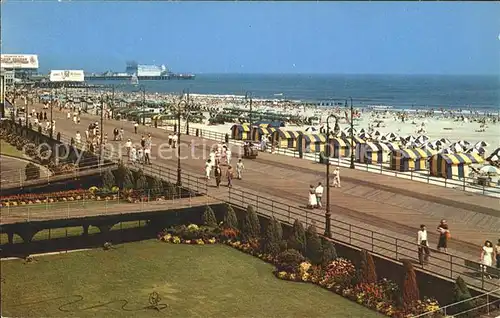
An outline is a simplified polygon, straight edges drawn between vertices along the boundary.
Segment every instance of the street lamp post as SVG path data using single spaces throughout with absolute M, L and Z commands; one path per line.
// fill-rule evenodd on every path
M 245 100 L 248 101 L 249 101 L 250 110 L 249 111 L 249 119 L 250 127 L 252 127 L 252 104 L 253 100 L 252 97 L 252 93 L 247 91 L 245 94 Z
M 330 144 L 330 127 L 329 122 L 330 118 L 335 118 L 335 128 L 338 124 L 338 118 L 335 114 L 330 114 L 327 118 L 326 122 L 327 126 L 326 147 L 326 199 L 325 225 L 325 236 L 331 238 L 332 234 L 331 233 L 331 222 L 330 201 L 330 157 L 331 153 Z
M 145 126 L 145 87 L 143 86 L 141 86 L 142 96 L 143 94 L 142 99 L 142 125 Z
M 355 169 L 354 158 L 354 130 L 353 113 L 354 115 L 353 106 L 353 101 L 352 97 L 349 97 L 350 101 L 350 128 L 351 126 L 350 133 L 351 144 L 350 165 L 350 169 Z M 347 105 L 347 100 L 346 103 Z
M 54 99 L 53 97 L 51 101 L 50 114 L 50 127 L 49 125 L 50 130 L 49 135 L 52 140 L 53 138 L 53 107 L 55 102 L 55 98 L 57 95 L 57 88 L 55 91 Z
M 181 166 L 181 146 L 180 148 L 181 140 L 180 126 L 181 124 L 181 106 L 183 103 L 187 104 L 186 100 L 182 99 L 178 102 L 177 109 L 177 185 L 178 187 L 182 186 L 182 182 L 181 177 L 182 173 Z
M 100 152 L 101 164 L 103 160 L 103 152 L 104 147 L 103 142 L 103 133 L 104 129 L 103 125 L 104 111 L 104 99 L 103 97 L 99 97 L 100 101 Z

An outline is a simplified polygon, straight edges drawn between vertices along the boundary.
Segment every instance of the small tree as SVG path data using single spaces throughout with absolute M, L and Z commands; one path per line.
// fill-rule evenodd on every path
M 129 190 L 134 189 L 134 184 L 133 180 L 132 175 L 131 173 L 125 175 L 121 185 L 121 188 L 125 190 Z
M 301 222 L 297 219 L 296 219 L 293 225 L 293 230 L 288 240 L 288 246 L 290 249 L 294 249 L 305 255 L 306 251 L 306 235 L 305 230 Z
M 361 259 L 359 271 L 359 277 L 358 275 L 359 282 L 366 283 L 376 283 L 377 281 L 377 276 L 374 261 L 372 255 L 367 251 L 363 249 L 363 250 L 360 251 L 361 255 Z
M 156 196 L 158 196 L 162 194 L 164 190 L 163 189 L 163 181 L 157 177 L 153 177 L 155 178 L 150 179 L 149 184 L 149 188 L 151 189 L 151 193 Z
M 102 176 L 102 187 L 107 190 L 109 191 L 110 190 L 114 187 L 116 183 L 115 178 L 112 172 L 109 169 L 105 171 Z
M 115 171 L 115 180 L 119 187 L 123 187 L 123 184 L 126 176 L 130 174 L 130 171 L 124 164 L 120 163 Z
M 264 240 L 263 245 L 264 243 L 264 252 L 276 256 L 280 251 L 280 246 L 282 239 L 282 228 L 281 223 L 274 217 L 270 219 L 270 220 L 265 233 Z
M 329 240 L 325 240 L 323 241 L 322 250 L 323 254 L 322 255 L 322 263 L 324 267 L 325 267 L 338 257 L 337 254 L 334 244 Z
M 148 183 L 146 177 L 144 175 L 140 175 L 139 178 L 136 179 L 135 187 L 138 191 L 139 190 L 147 191 L 147 187 Z
M 311 224 L 307 229 L 306 234 L 306 255 L 313 264 L 320 265 L 322 261 L 322 254 L 323 256 L 321 240 L 318 235 L 315 225 Z
M 234 230 L 238 229 L 238 222 L 236 214 L 234 210 L 231 205 L 227 204 L 226 205 L 226 210 L 224 216 L 224 220 L 223 224 L 225 228 L 236 229 Z
M 171 199 L 172 198 L 176 195 L 176 188 L 173 184 L 169 182 L 164 190 L 164 192 L 167 198 Z
M 471 301 L 466 301 L 466 300 L 471 298 L 472 297 L 465 281 L 459 276 L 456 280 L 454 288 L 454 301 L 456 302 L 460 302 L 462 303 L 456 305 L 457 307 L 457 311 L 460 312 L 467 311 L 471 309 L 472 309 L 473 305 Z
M 419 291 L 416 279 L 416 275 L 413 266 L 411 262 L 407 260 L 403 260 L 403 265 L 405 269 L 405 273 L 403 285 L 403 305 L 405 309 L 409 309 L 413 307 L 416 302 L 420 299 Z
M 242 229 L 243 238 L 248 241 L 248 240 L 255 239 L 259 238 L 261 231 L 260 222 L 258 217 L 255 211 L 254 210 L 253 206 L 249 205 L 248 204 L 247 211 L 247 212 L 243 220 Z
M 202 220 L 204 225 L 211 227 L 217 227 L 217 222 L 214 211 L 213 210 L 210 206 L 207 205 L 205 210 L 202 216 Z
M 40 177 L 40 167 L 30 162 L 30 163 L 27 164 L 25 168 L 25 175 L 26 181 L 39 179 Z

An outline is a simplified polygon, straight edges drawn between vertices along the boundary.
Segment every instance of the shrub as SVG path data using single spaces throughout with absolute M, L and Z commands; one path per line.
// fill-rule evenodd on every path
M 281 223 L 274 217 L 270 219 L 270 220 L 266 230 L 263 243 L 264 245 L 264 252 L 273 255 L 278 255 L 280 251 L 280 245 L 282 241 L 282 228 Z
M 249 205 L 248 205 L 246 214 L 243 220 L 242 228 L 242 232 L 244 240 L 246 240 L 257 239 L 260 235 L 261 231 L 259 218 L 254 210 L 253 206 Z
M 300 264 L 305 261 L 304 256 L 298 251 L 294 249 L 288 249 L 278 254 L 277 259 L 277 267 L 278 271 L 295 272 L 297 271 Z
M 301 222 L 297 219 L 296 219 L 293 225 L 293 230 L 288 240 L 288 247 L 292 249 L 294 249 L 300 252 L 304 255 L 306 252 L 306 237 L 305 230 Z
M 329 264 L 334 260 L 337 259 L 337 253 L 334 244 L 329 240 L 324 240 L 322 247 L 322 265 L 325 267 Z
M 463 278 L 459 276 L 456 280 L 454 288 L 454 301 L 457 302 L 463 302 L 455 306 L 457 306 L 457 311 L 460 312 L 466 311 L 472 309 L 473 303 L 472 305 L 471 301 L 466 301 L 466 300 L 471 298 L 471 295 L 467 285 Z
M 129 190 L 134 188 L 134 184 L 133 180 L 132 175 L 130 172 L 128 175 L 127 173 L 124 177 L 121 188 L 125 190 Z
M 234 229 L 238 229 L 238 222 L 236 214 L 234 210 L 231 205 L 227 204 L 226 205 L 226 210 L 224 216 L 224 220 L 223 224 L 225 228 Z
M 202 216 L 202 220 L 204 225 L 211 227 L 217 227 L 217 222 L 214 211 L 213 210 L 210 206 L 207 205 L 205 210 Z
M 102 176 L 102 187 L 107 190 L 111 190 L 115 185 L 116 183 L 115 178 L 112 172 L 109 169 L 105 171 Z
M 377 276 L 374 261 L 372 255 L 367 251 L 363 249 L 359 252 L 361 253 L 361 258 L 359 270 L 358 274 L 358 279 L 360 283 L 370 284 L 372 283 L 376 283 L 377 281 Z
M 315 225 L 311 224 L 307 229 L 306 234 L 306 256 L 313 264 L 317 265 L 321 264 L 322 260 L 322 247 L 321 240 L 318 235 Z
M 121 164 L 119 164 L 117 169 L 115 172 L 115 181 L 120 188 L 123 189 L 133 189 L 134 187 L 134 180 L 131 172 L 125 165 Z
M 145 176 L 142 172 L 142 170 L 139 170 L 139 171 L 136 175 L 135 189 L 137 190 L 141 190 L 146 191 L 148 184 L 147 180 Z
M 173 198 L 176 194 L 176 189 L 177 189 L 174 184 L 168 182 L 166 188 L 164 188 L 164 192 L 166 197 L 170 199 Z
M 39 166 L 32 163 L 28 163 L 25 168 L 25 175 L 26 181 L 39 179 L 40 177 L 40 168 Z
M 416 275 L 413 266 L 411 262 L 407 260 L 403 260 L 403 265 L 405 269 L 405 275 L 403 285 L 403 305 L 405 309 L 413 308 L 418 301 L 420 297 L 419 295 L 419 291 L 416 279 Z
M 151 194 L 158 196 L 163 194 L 163 181 L 156 177 L 153 178 L 151 178 L 149 183 L 149 187 L 151 190 Z

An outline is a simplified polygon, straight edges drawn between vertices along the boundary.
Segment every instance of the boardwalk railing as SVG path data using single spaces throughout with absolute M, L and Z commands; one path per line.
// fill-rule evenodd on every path
M 109 192 L 98 191 L 94 192 L 86 190 L 75 190 L 66 192 L 43 194 L 26 194 L 14 196 L 0 197 L 1 205 L 0 211 L 3 223 L 13 223 L 72 218 L 151 211 L 180 207 L 188 207 L 194 204 L 199 205 L 200 201 L 195 199 L 198 195 L 183 188 L 173 186 L 168 188 L 148 189 L 140 190 Z
M 441 307 L 438 309 L 421 314 L 417 316 L 413 316 L 412 318 L 428 317 L 432 317 L 432 313 L 442 313 L 446 316 L 452 314 L 458 317 L 468 317 L 465 315 L 473 312 L 478 313 L 472 316 L 478 316 L 477 314 L 485 314 L 489 316 L 492 312 L 500 310 L 500 288 L 495 290 L 473 297 Z M 467 309 L 462 309 L 468 307 L 470 306 L 473 308 Z
M 332 238 L 336 241 L 359 248 L 363 248 L 375 254 L 398 261 L 406 258 L 418 263 L 418 247 L 416 241 L 410 241 L 375 231 L 366 229 L 343 221 L 336 220 L 333 212 L 331 223 Z M 279 221 L 291 225 L 297 219 L 307 226 L 314 223 L 320 233 L 324 233 L 325 227 L 325 215 L 315 210 L 304 209 L 288 205 L 284 203 L 237 189 L 229 188 L 229 203 L 244 209 L 249 205 L 253 205 L 258 213 L 268 216 L 276 217 Z M 426 270 L 451 279 L 455 279 L 459 276 L 467 276 L 474 282 L 476 287 L 489 290 L 493 287 L 500 286 L 498 281 L 488 279 L 483 272 L 472 268 L 468 265 L 470 260 L 450 254 L 441 253 L 436 250 L 431 249 L 432 262 L 428 265 L 418 265 L 421 269 Z

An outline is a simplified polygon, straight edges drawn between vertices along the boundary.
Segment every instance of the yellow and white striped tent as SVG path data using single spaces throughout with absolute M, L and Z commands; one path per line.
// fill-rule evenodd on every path
M 296 148 L 297 146 L 297 141 L 300 137 L 302 133 L 299 131 L 286 131 L 282 129 L 277 129 L 277 131 L 278 147 L 283 148 Z
M 305 150 L 305 152 L 309 152 L 313 153 L 322 151 L 324 148 L 325 143 L 326 145 L 326 135 L 320 134 L 302 134 L 301 138 L 302 142 L 297 144 L 299 148 L 301 143 L 302 143 L 303 150 Z
M 406 148 L 408 149 L 397 149 L 393 150 L 391 158 L 391 169 L 399 171 L 408 171 L 425 170 L 427 169 L 426 164 L 428 158 L 436 153 L 428 149 L 422 149 L 418 148 L 412 149 Z
M 252 129 L 252 138 L 250 138 L 254 141 L 261 141 L 262 136 L 269 135 L 271 136 L 273 142 L 275 139 L 275 133 L 277 130 L 277 128 L 271 127 L 270 128 L 268 124 L 263 124 L 258 126 L 254 126 Z
M 480 155 L 476 153 L 465 153 L 443 154 L 439 153 L 431 157 L 430 164 L 430 173 L 432 176 L 443 177 L 449 179 L 454 179 L 463 178 L 468 175 L 469 171 L 469 164 L 483 163 L 484 159 Z
M 329 139 L 330 146 L 330 157 L 338 158 L 341 157 L 346 157 L 350 156 L 350 152 L 351 148 L 350 141 L 343 138 L 334 137 Z M 327 153 L 327 151 L 325 148 L 325 153 Z
M 251 130 L 249 125 L 247 124 L 236 124 L 231 127 L 231 138 L 237 140 L 249 140 L 250 138 L 250 134 Z
M 391 151 L 387 145 L 383 143 L 365 142 L 366 143 L 356 144 L 355 153 L 356 159 L 361 163 L 366 163 L 370 164 L 377 163 L 382 163 L 388 160 L 388 155 Z

